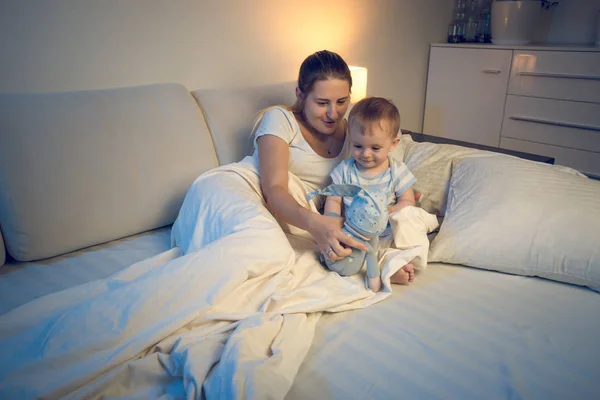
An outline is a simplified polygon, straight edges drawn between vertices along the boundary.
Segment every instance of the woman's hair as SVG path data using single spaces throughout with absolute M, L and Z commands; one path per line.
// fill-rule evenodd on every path
M 298 87 L 302 93 L 306 95 L 311 92 L 316 82 L 333 78 L 348 81 L 350 90 L 352 86 L 352 79 L 349 67 L 342 57 L 336 53 L 326 50 L 321 50 L 307 57 L 301 65 L 298 78 Z M 279 106 L 272 106 L 261 110 L 257 115 L 251 133 L 252 138 L 258 128 L 265 113 L 270 109 Z M 304 100 L 297 99 L 295 104 L 289 108 L 293 113 L 302 115 L 304 107 Z
M 379 97 L 367 97 L 355 104 L 351 110 L 348 117 L 348 121 L 350 129 L 357 129 L 360 133 L 364 133 L 365 126 L 372 123 L 379 123 L 382 129 L 388 129 L 391 137 L 395 138 L 399 132 L 400 126 L 400 115 L 398 110 L 392 101 Z M 381 124 L 387 122 L 387 125 Z
M 331 79 L 338 79 L 347 81 L 351 90 L 352 84 L 352 79 L 349 67 L 342 57 L 336 53 L 326 50 L 321 50 L 307 57 L 301 65 L 297 82 L 299 90 L 304 94 L 303 99 L 297 99 L 296 103 L 292 106 L 292 111 L 300 114 L 303 110 L 305 97 L 312 91 L 316 82 Z

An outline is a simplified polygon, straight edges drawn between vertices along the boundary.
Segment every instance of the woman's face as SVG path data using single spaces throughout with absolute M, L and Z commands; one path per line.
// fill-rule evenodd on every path
M 320 133 L 327 135 L 334 133 L 339 123 L 342 119 L 348 109 L 350 98 L 350 90 L 348 81 L 337 79 L 329 79 L 327 80 L 317 81 L 313 87 L 312 91 L 307 94 L 304 99 L 304 117 L 307 123 L 314 129 Z M 302 93 L 298 91 L 297 94 L 302 97 Z

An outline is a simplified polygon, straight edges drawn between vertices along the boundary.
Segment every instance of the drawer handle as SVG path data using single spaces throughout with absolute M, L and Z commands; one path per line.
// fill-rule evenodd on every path
M 579 129 L 596 131 L 600 131 L 600 127 L 592 125 L 573 123 L 560 121 L 556 121 L 536 118 L 521 116 L 510 116 L 509 119 L 520 121 L 537 123 L 550 125 L 564 127 Z
M 600 76 L 594 75 L 569 74 L 561 73 L 555 73 L 533 72 L 526 72 L 522 71 L 517 73 L 517 75 L 553 78 L 579 79 L 588 80 L 600 80 Z
M 501 72 L 500 70 L 496 69 L 486 69 L 482 70 L 483 73 L 492 74 L 500 74 Z

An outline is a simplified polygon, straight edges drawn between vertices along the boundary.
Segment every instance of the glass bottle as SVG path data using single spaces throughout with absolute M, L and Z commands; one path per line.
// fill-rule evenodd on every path
M 479 7 L 479 18 L 477 30 L 476 41 L 482 43 L 491 43 L 490 28 L 491 8 L 492 0 L 478 0 L 479 2 L 478 9 Z
M 447 39 L 448 43 L 456 43 L 464 41 L 465 17 L 466 4 L 466 0 L 457 0 L 453 14 L 453 18 L 451 22 L 448 27 Z
M 475 42 L 477 39 L 478 28 L 479 22 L 479 0 L 466 0 L 465 15 L 465 19 L 464 40 L 467 42 Z

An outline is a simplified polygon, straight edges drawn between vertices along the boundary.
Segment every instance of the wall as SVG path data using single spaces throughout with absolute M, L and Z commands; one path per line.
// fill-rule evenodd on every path
M 365 66 L 369 71 L 368 94 L 392 98 L 398 104 L 403 117 L 402 128 L 421 130 L 427 68 L 429 43 L 444 40 L 454 0 L 173 0 L 1 0 L 0 5 L 0 91 L 56 91 L 113 87 L 171 81 L 180 82 L 190 89 L 257 85 L 295 80 L 299 65 L 306 55 L 324 48 L 338 51 L 350 64 Z

